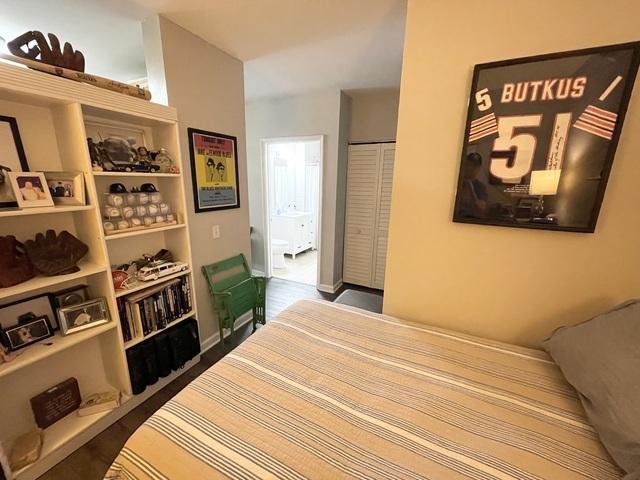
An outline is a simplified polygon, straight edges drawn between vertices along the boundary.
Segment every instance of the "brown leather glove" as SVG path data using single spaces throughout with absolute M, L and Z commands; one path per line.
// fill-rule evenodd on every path
M 35 276 L 34 270 L 25 252 L 23 244 L 17 241 L 14 236 L 0 236 L 0 288 L 6 288 L 23 282 Z
M 13 55 L 31 60 L 39 61 L 47 64 L 83 72 L 85 68 L 85 60 L 83 55 L 80 51 L 76 51 L 70 43 L 66 42 L 63 48 L 61 48 L 59 39 L 52 33 L 48 33 L 49 44 L 43 34 L 38 31 L 28 31 L 7 43 L 7 47 Z M 37 45 L 29 47 L 29 44 L 34 40 Z
M 39 273 L 49 276 L 72 273 L 79 270 L 76 264 L 88 251 L 88 246 L 67 231 L 63 231 L 58 235 L 52 230 L 47 230 L 46 235 L 38 233 L 34 240 L 29 240 L 25 242 L 25 249 L 29 259 Z

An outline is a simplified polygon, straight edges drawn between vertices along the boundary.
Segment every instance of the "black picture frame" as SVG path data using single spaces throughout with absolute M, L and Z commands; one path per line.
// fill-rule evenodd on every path
M 81 284 L 83 285 L 78 285 L 54 292 L 48 294 L 54 312 L 61 308 L 86 302 L 90 299 L 89 288 L 87 285 Z
M 240 208 L 240 198 L 239 177 L 238 162 L 237 137 L 188 127 L 187 131 L 189 139 L 189 150 L 195 213 L 201 213 L 229 209 Z M 203 188 L 198 177 L 197 160 L 198 153 L 196 152 L 195 137 L 196 135 L 213 139 L 219 139 L 229 141 L 233 144 L 233 164 L 235 182 L 224 182 L 227 185 L 216 187 L 218 186 L 203 187 L 214 191 L 213 195 L 234 189 L 233 193 L 233 201 L 229 203 L 212 204 L 209 206 L 204 206 L 200 194 Z M 202 155 L 211 157 L 214 155 Z
M 7 317 L 12 318 L 15 323 L 19 323 L 19 318 L 24 315 L 32 313 L 39 317 L 43 315 L 49 317 L 49 321 L 53 331 L 59 330 L 59 324 L 57 320 L 56 308 L 52 302 L 49 292 L 14 301 L 6 304 L 0 305 L 0 327 L 6 328 L 6 324 L 13 320 L 6 320 Z M 16 307 L 23 304 L 25 308 L 15 311 Z M 35 305 L 28 305 L 33 302 Z M 13 314 L 9 313 L 13 310 Z
M 594 233 L 640 61 L 640 41 L 621 44 L 568 51 L 479 64 L 474 67 L 468 106 L 453 215 L 453 222 L 486 225 L 586 233 Z M 510 127 L 510 140 L 520 135 L 534 137 L 529 170 L 515 183 L 494 175 L 497 159 L 502 173 L 515 166 L 520 148 L 515 144 L 506 149 L 495 148 L 508 127 L 500 128 L 505 118 L 540 117 L 539 124 Z M 547 176 L 547 187 L 551 184 L 551 190 L 537 189 L 544 183 L 538 182 L 534 193 L 532 178 L 534 170 L 543 172 L 537 179 Z M 543 97 L 554 78 L 557 98 Z M 606 77 L 598 67 L 606 63 L 617 76 Z M 566 157 L 570 159 L 566 171 L 562 162 Z M 563 213 L 544 210 L 547 205 Z M 573 78 L 566 74 L 573 69 L 577 69 Z M 587 167 L 582 167 L 576 158 L 583 159 Z M 582 149 L 578 150 L 578 139 Z
M 53 336 L 54 332 L 52 328 L 47 315 L 42 315 L 21 323 L 14 325 L 3 330 L 3 335 L 7 343 L 8 348 L 12 351 L 16 351 Z M 27 329 L 27 333 L 31 338 L 29 339 L 20 339 L 20 330 Z M 39 332 L 38 336 L 30 336 L 35 332 Z M 25 340 L 19 343 L 18 340 Z
M 23 172 L 28 172 L 29 168 L 18 126 L 17 119 L 13 117 L 5 116 L 0 115 L 0 123 L 7 123 L 11 131 L 18 159 L 19 164 Z M 0 186 L 6 184 L 11 192 L 11 188 L 6 173 L 7 169 L 2 168 L 3 166 L 0 162 Z M 14 208 L 18 206 L 17 201 L 7 201 L 0 198 L 0 208 Z M 11 169 L 10 171 L 14 171 L 15 165 L 5 166 Z

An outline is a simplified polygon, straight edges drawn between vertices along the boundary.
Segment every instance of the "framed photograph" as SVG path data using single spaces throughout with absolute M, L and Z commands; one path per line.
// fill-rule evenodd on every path
M 45 207 L 54 205 L 44 174 L 40 172 L 7 172 L 15 197 L 20 208 Z
M 49 294 L 49 298 L 52 308 L 56 311 L 61 308 L 80 304 L 89 300 L 89 290 L 87 285 L 80 285 Z
M 85 205 L 85 194 L 84 177 L 83 172 L 42 172 L 44 173 L 51 196 L 55 204 L 60 205 Z
M 196 213 L 235 208 L 240 207 L 237 147 L 237 137 L 188 128 L 190 158 L 195 208 Z
M 24 299 L 0 306 L 0 327 L 5 328 L 20 323 L 20 319 L 22 318 L 47 316 L 53 331 L 59 328 L 56 319 L 55 308 L 51 303 L 49 295 L 45 294 Z
M 59 311 L 59 318 L 61 329 L 64 335 L 75 333 L 107 323 L 110 318 L 105 298 L 94 299 L 78 304 L 60 308 Z
M 146 143 L 145 132 L 143 128 L 131 125 L 117 125 L 89 120 L 85 122 L 85 126 L 87 137 L 92 139 L 96 143 L 102 142 L 110 138 L 122 140 L 130 144 L 132 148 L 144 147 L 148 147 Z
M 537 56 L 477 65 L 474 69 L 453 218 L 454 222 L 592 233 L 595 228 L 640 60 L 640 42 Z
M 18 207 L 12 188 L 8 179 L 7 172 L 17 172 L 28 171 L 29 169 L 18 127 L 17 121 L 14 117 L 0 116 L 0 208 L 14 207 Z
M 21 349 L 39 341 L 46 339 L 53 336 L 53 330 L 50 325 L 48 317 L 46 315 L 33 318 L 23 323 L 15 325 L 4 330 L 4 334 L 10 350 L 13 351 Z

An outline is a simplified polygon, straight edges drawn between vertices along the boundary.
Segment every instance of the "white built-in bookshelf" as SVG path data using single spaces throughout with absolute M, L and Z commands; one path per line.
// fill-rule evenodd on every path
M 16 436 L 36 428 L 29 398 L 70 377 L 76 377 L 83 395 L 114 389 L 124 393 L 121 407 L 112 411 L 81 417 L 73 413 L 45 430 L 42 455 L 37 462 L 13 474 L 20 480 L 36 478 L 112 423 L 197 363 L 200 357 L 195 358 L 182 369 L 162 379 L 139 395 L 132 395 L 125 350 L 141 342 L 139 337 L 124 343 L 116 302 L 117 297 L 142 290 L 165 280 L 137 284 L 127 292 L 115 291 L 112 281 L 110 265 L 128 262 L 146 253 L 152 254 L 163 248 L 169 249 L 176 259 L 192 265 L 184 187 L 182 174 L 154 173 L 93 172 L 86 141 L 85 122 L 97 122 L 143 129 L 149 149 L 165 148 L 183 172 L 176 113 L 175 109 L 0 62 L 0 115 L 16 118 L 31 171 L 84 171 L 88 205 L 0 210 L 0 235 L 14 235 L 23 242 L 48 229 L 69 231 L 89 246 L 89 252 L 82 260 L 76 273 L 51 277 L 37 277 L 12 287 L 0 289 L 0 306 L 24 299 L 78 285 L 88 285 L 93 297 L 106 297 L 110 312 L 111 322 L 72 335 L 62 336 L 59 331 L 52 338 L 25 348 L 14 361 L 0 365 L 0 440 L 8 451 Z M 103 194 L 113 182 L 123 183 L 128 189 L 149 182 L 154 183 L 177 216 L 178 224 L 104 236 L 100 206 Z M 194 292 L 192 287 L 193 310 L 170 324 L 196 317 Z M 194 275 L 191 269 L 172 276 Z

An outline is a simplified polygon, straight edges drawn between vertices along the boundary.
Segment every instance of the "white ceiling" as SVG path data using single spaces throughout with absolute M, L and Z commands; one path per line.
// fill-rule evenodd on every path
M 247 99 L 300 94 L 309 91 L 333 88 L 349 89 L 389 87 L 399 87 L 407 0 L 135 0 L 151 11 L 157 12 L 235 57 L 245 61 L 245 88 Z
M 87 60 L 86 71 L 123 81 L 144 77 L 146 73 L 140 21 L 153 13 L 159 13 L 237 58 L 245 62 L 245 90 L 247 99 L 291 95 L 332 88 L 347 89 L 399 87 L 407 0 L 55 0 L 0 0 L 0 36 L 8 40 L 30 29 L 56 33 L 62 42 L 68 41 L 84 53 Z
M 146 70 L 140 21 L 148 15 L 148 11 L 134 3 L 123 0 L 0 0 L 0 36 L 8 41 L 29 30 L 39 30 L 46 34 L 50 32 L 56 34 L 62 43 L 68 41 L 85 55 L 87 72 L 121 81 L 128 81 L 146 77 Z

